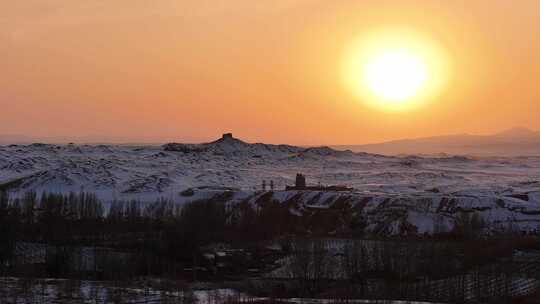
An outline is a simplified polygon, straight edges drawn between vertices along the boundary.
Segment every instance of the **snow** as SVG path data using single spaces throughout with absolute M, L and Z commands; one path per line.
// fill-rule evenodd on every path
M 353 206 L 361 206 L 361 213 L 370 216 L 370 227 L 375 227 L 389 214 L 401 214 L 398 219 L 388 224 L 388 230 L 396 232 L 400 221 L 412 222 L 420 232 L 431 232 L 436 217 L 442 214 L 446 225 L 451 226 L 451 219 L 458 211 L 477 212 L 487 221 L 502 227 L 512 221 L 517 227 L 532 231 L 540 231 L 540 157 L 471 157 L 441 155 L 435 156 L 388 156 L 335 150 L 327 147 L 307 148 L 283 145 L 249 144 L 234 138 L 223 138 L 210 143 L 197 145 L 171 144 L 162 146 L 88 145 L 53 145 L 43 144 L 0 146 L 0 188 L 7 189 L 14 198 L 30 190 L 38 192 L 93 192 L 104 201 L 136 199 L 145 202 L 152 202 L 159 198 L 169 199 L 179 204 L 211 197 L 225 191 L 233 191 L 232 203 L 247 199 L 253 203 L 261 196 L 262 181 L 273 181 L 275 188 L 272 198 L 280 202 L 286 202 L 299 193 L 292 191 L 280 191 L 287 185 L 293 185 L 296 173 L 305 173 L 309 185 L 345 185 L 354 188 L 354 193 L 310 192 L 301 193 L 301 204 L 290 210 L 299 216 L 305 208 L 328 208 L 342 196 L 348 195 Z M 185 189 L 193 189 L 193 195 L 181 195 Z
M 189 153 L 170 151 L 158 146 L 136 146 L 42 145 L 10 146 L 0 147 L 0 183 L 19 180 L 23 183 L 11 189 L 15 193 L 28 190 L 64 192 L 85 190 L 95 192 L 105 198 L 132 198 L 175 197 L 177 193 L 188 188 L 201 186 L 230 187 L 246 190 L 260 189 L 263 179 L 267 181 L 273 180 L 277 190 L 293 183 L 296 172 L 305 173 L 312 184 L 345 184 L 358 190 L 377 191 L 388 193 L 411 193 L 433 189 L 446 193 L 475 194 L 500 191 L 504 189 L 514 192 L 532 192 L 531 198 L 539 202 L 540 184 L 540 158 L 478 158 L 472 159 L 460 157 L 414 157 L 414 165 L 410 165 L 410 157 L 393 157 L 335 150 L 328 148 L 307 148 L 259 144 L 248 144 L 232 138 L 202 145 L 204 149 Z M 309 154 L 310 158 L 298 157 Z
M 143 286 L 136 286 L 120 285 L 112 282 L 82 281 L 59 279 L 42 279 L 30 281 L 11 277 L 0 277 L 0 295 L 5 303 L 111 303 L 119 301 L 123 303 L 168 303 L 223 304 L 232 299 L 236 299 L 242 302 L 251 303 L 270 299 L 262 297 L 255 297 L 230 289 L 204 289 L 189 291 L 176 290 L 172 291 L 161 290 Z M 324 299 L 290 298 L 288 299 L 280 299 L 280 302 L 289 303 L 310 303 L 317 304 L 334 303 L 336 300 Z M 348 303 L 366 304 L 380 302 L 372 300 L 348 299 Z M 430 304 L 427 302 L 405 301 L 384 301 L 384 303 L 399 304 L 403 303 Z
M 417 231 L 419 234 L 432 233 L 435 225 L 434 221 L 434 217 L 431 216 L 425 213 L 421 213 L 414 211 L 412 211 L 408 213 L 408 219 L 407 217 L 408 222 L 413 223 L 415 223 L 416 228 L 417 226 Z

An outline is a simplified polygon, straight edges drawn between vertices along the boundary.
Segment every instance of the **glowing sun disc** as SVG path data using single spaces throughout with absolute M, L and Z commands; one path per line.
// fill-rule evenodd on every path
M 388 50 L 376 55 L 368 61 L 364 69 L 364 80 L 375 95 L 386 101 L 399 102 L 412 97 L 420 91 L 427 80 L 428 74 L 427 68 L 422 59 L 404 50 Z
M 368 105 L 390 111 L 411 109 L 437 96 L 441 91 L 448 79 L 449 72 L 447 58 L 441 48 L 433 41 L 415 32 L 408 30 L 399 30 L 376 31 L 364 35 L 349 46 L 346 51 L 343 63 L 343 73 L 345 82 L 353 94 L 357 96 Z

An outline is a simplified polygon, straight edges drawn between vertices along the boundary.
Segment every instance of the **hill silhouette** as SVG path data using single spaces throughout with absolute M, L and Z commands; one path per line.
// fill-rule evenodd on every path
M 520 127 L 516 127 L 497 133 L 490 135 L 482 135 L 460 134 L 429 137 L 397 140 L 373 144 L 359 145 L 335 146 L 342 149 L 346 148 L 356 152 L 362 152 L 397 155 L 398 154 L 437 154 L 441 153 L 450 154 L 468 155 L 491 156 L 536 156 L 540 155 L 540 132 Z

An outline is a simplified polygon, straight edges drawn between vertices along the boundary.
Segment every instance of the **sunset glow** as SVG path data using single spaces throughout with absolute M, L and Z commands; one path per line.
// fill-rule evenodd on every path
M 403 31 L 378 31 L 361 39 L 350 47 L 344 61 L 344 78 L 351 91 L 367 104 L 383 110 L 395 111 L 411 109 L 436 97 L 441 90 L 448 77 L 448 59 L 443 56 L 443 52 L 436 46 L 434 42 L 423 39 L 414 32 Z
M 427 67 L 421 58 L 416 57 L 415 55 L 403 50 L 389 50 L 375 56 L 366 65 L 363 72 L 363 79 L 376 96 L 381 97 L 381 102 L 392 104 L 400 103 L 404 102 L 418 94 L 427 81 L 428 75 Z
M 21 1 L 0 1 L 0 106 L 0 134 L 28 137 L 38 140 L 129 142 L 208 141 L 227 131 L 249 141 L 298 144 L 302 145 L 370 143 L 403 138 L 462 133 L 489 134 L 517 126 L 540 130 L 540 38 L 540 2 L 536 0 L 510 1 L 505 0 L 447 1 L 414 0 L 402 1 L 341 1 L 295 0 L 255 1 L 250 0 L 114 1 L 25 0 Z

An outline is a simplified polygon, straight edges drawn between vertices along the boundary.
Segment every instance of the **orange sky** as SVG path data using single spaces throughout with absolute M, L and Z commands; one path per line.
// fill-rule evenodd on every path
M 423 1 L 277 0 L 114 0 L 27 0 L 0 2 L 0 133 L 36 136 L 108 136 L 133 141 L 206 141 L 228 130 L 249 141 L 300 144 L 348 144 L 376 142 L 392 139 L 455 133 L 489 133 L 516 126 L 540 129 L 540 2 L 536 0 L 427 0 Z M 452 65 L 453 75 L 444 92 L 435 100 L 421 107 L 405 112 L 385 112 L 366 106 L 344 86 L 340 73 L 344 50 L 350 42 L 375 28 L 406 27 L 428 36 L 444 48 Z

